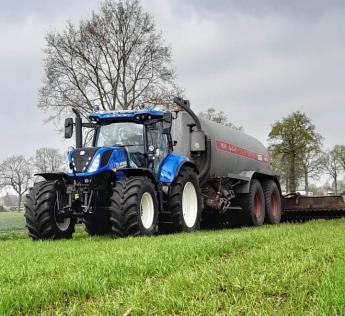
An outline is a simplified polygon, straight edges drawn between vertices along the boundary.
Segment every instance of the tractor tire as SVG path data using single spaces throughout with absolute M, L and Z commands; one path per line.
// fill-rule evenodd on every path
M 158 205 L 155 188 L 151 180 L 146 177 L 130 177 L 120 181 L 116 181 L 110 203 L 110 220 L 112 227 L 112 232 L 115 237 L 136 236 L 148 236 L 153 235 L 157 232 L 158 216 Z
M 184 167 L 180 170 L 179 174 L 171 185 L 165 210 L 161 213 L 160 228 L 160 232 L 164 233 L 181 232 L 190 232 L 198 230 L 200 227 L 201 213 L 202 210 L 201 193 L 199 182 L 196 172 L 191 167 Z
M 83 220 L 85 226 L 85 230 L 89 235 L 93 236 L 97 236 L 111 234 L 112 228 L 111 230 L 110 214 L 108 210 L 104 207 L 101 207 L 97 208 L 97 206 L 94 212 L 90 214 L 86 214 Z
M 252 179 L 250 184 L 249 193 L 243 194 L 238 194 L 234 200 L 234 204 L 242 207 L 242 211 L 234 211 L 231 217 L 230 221 L 232 222 L 231 227 L 252 226 L 260 226 L 264 223 L 265 217 L 265 202 L 263 189 L 260 182 L 256 179 Z
M 59 218 L 57 211 L 58 201 L 57 199 L 58 185 L 56 181 L 44 181 L 35 184 L 33 188 L 30 188 L 25 206 L 25 211 L 26 225 L 28 229 L 29 235 L 33 240 L 46 240 L 67 239 L 71 238 L 74 232 L 75 222 L 75 218 Z
M 265 205 L 266 213 L 265 222 L 271 224 L 276 224 L 280 223 L 282 211 L 282 205 L 280 192 L 276 183 L 272 180 L 265 180 L 262 184 L 265 200 Z

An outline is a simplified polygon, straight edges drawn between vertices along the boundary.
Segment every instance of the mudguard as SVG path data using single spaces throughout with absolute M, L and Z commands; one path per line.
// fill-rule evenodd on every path
M 249 170 L 251 171 L 246 171 L 242 172 L 238 175 L 230 174 L 228 174 L 229 177 L 235 179 L 242 181 L 242 183 L 235 187 L 234 191 L 236 192 L 234 193 L 249 193 L 250 184 L 252 179 L 254 178 L 261 179 L 261 178 L 266 179 L 271 179 L 277 183 L 279 189 L 280 189 L 279 180 L 279 179 L 273 171 L 263 170 Z
M 195 169 L 196 169 L 194 164 L 193 163 L 188 157 L 180 155 L 172 154 L 168 154 L 165 158 L 161 164 L 158 176 L 159 181 L 163 183 L 172 183 L 177 176 L 182 166 L 187 164 L 191 166 Z
M 61 181 L 66 180 L 68 180 L 68 176 L 65 173 L 61 172 L 58 172 L 54 173 L 38 173 L 33 175 L 38 176 L 39 176 L 43 178 L 48 181 L 57 180 Z

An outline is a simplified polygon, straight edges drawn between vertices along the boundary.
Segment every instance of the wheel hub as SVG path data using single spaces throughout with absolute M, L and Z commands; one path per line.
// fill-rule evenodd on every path
M 182 200 L 182 205 L 183 217 L 186 225 L 190 228 L 194 226 L 196 222 L 197 218 L 198 208 L 198 200 L 196 190 L 192 182 L 187 182 L 184 187 L 183 191 Z
M 262 207 L 261 198 L 259 194 L 260 193 L 256 193 L 254 199 L 254 206 L 255 214 L 256 218 L 259 218 L 261 214 L 262 210 Z
M 271 206 L 272 214 L 273 216 L 277 216 L 278 210 L 278 205 L 277 198 L 275 194 L 272 194 L 271 199 Z
M 140 215 L 143 226 L 147 229 L 151 228 L 154 218 L 154 206 L 153 199 L 150 193 L 146 192 L 145 192 L 142 196 L 140 204 Z

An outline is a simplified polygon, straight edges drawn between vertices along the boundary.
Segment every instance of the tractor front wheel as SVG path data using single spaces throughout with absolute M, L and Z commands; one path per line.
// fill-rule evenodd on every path
M 27 201 L 25 206 L 26 212 L 25 210 L 26 225 L 28 229 L 29 235 L 33 240 L 60 239 L 64 239 L 71 238 L 74 231 L 75 221 L 73 218 L 69 218 L 63 217 L 59 211 L 63 204 L 63 200 L 64 192 L 59 191 L 58 185 L 57 181 L 44 181 L 35 184 L 33 188 L 31 188 L 27 196 Z
M 110 212 L 110 220 L 112 227 L 112 231 L 115 237 L 136 236 L 146 236 L 155 234 L 157 230 L 158 214 L 158 204 L 154 186 L 151 180 L 146 177 L 130 177 L 120 181 L 116 181 L 111 199 Z

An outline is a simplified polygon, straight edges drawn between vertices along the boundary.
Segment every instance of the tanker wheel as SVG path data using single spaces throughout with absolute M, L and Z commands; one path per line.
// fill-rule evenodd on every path
M 272 180 L 265 180 L 262 184 L 264 194 L 265 198 L 265 204 L 266 214 L 265 221 L 268 223 L 273 224 L 277 224 L 280 222 L 281 218 L 281 197 L 280 192 L 276 183 Z
M 242 207 L 242 210 L 234 212 L 231 216 L 232 223 L 231 225 L 232 227 L 247 226 L 260 226 L 264 223 L 265 217 L 265 202 L 263 190 L 261 185 L 259 181 L 255 179 L 252 179 L 249 189 L 249 193 L 245 194 L 240 194 L 236 197 L 234 201 L 234 205 L 238 205 Z
M 201 204 L 201 194 L 198 177 L 194 170 L 189 167 L 183 167 L 174 181 L 171 185 L 166 208 L 162 213 L 160 224 L 160 232 L 166 233 L 169 232 L 192 232 L 200 228 L 201 212 L 202 207 Z
M 59 205 L 63 205 L 63 192 L 59 188 L 57 181 L 44 181 L 35 184 L 33 188 L 30 188 L 25 206 L 25 211 L 26 225 L 28 229 L 29 235 L 33 240 L 60 239 L 66 239 L 71 238 L 74 231 L 75 222 L 75 218 L 67 218 L 60 215 L 58 211 Z
M 115 237 L 124 237 L 129 235 L 136 236 L 152 235 L 156 233 L 158 221 L 158 204 L 154 186 L 151 180 L 146 177 L 130 177 L 120 181 L 116 181 L 110 203 L 110 220 L 112 228 L 112 232 Z
M 109 210 L 108 210 L 104 207 L 96 207 L 93 213 L 89 214 L 86 214 L 83 220 L 85 227 L 86 232 L 90 235 L 92 236 L 99 235 L 103 235 L 110 234 L 112 230 L 111 231 L 110 215 Z

